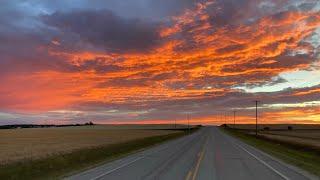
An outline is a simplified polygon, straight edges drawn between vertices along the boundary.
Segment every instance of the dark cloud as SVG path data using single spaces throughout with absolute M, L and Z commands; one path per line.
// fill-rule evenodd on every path
M 161 40 L 158 31 L 158 24 L 138 19 L 127 19 L 116 15 L 112 12 L 107 10 L 98 10 L 94 11 L 74 11 L 65 13 L 63 12 L 57 12 L 50 15 L 43 16 L 44 23 L 57 28 L 64 33 L 74 33 L 78 35 L 82 41 L 88 42 L 95 46 L 101 47 L 110 52 L 128 52 L 132 51 L 145 52 L 152 49 L 160 44 Z
M 86 61 L 80 65 L 74 67 L 79 71 L 84 71 L 95 70 L 96 73 L 103 73 L 118 72 L 126 70 L 126 69 L 118 65 L 109 64 L 105 64 L 105 60 L 103 59 L 98 59 L 94 60 L 90 60 Z
M 259 0 L 218 0 L 214 2 L 213 7 L 207 9 L 208 14 L 210 14 L 210 20 L 211 24 L 215 27 L 229 26 L 233 26 L 245 23 L 248 23 L 250 19 L 259 17 L 261 12 L 259 12 L 258 7 L 259 3 L 263 1 Z
M 194 118 L 199 117 L 212 116 L 236 108 L 247 114 L 257 98 L 265 105 L 287 103 L 301 103 L 318 99 L 319 86 L 296 89 L 289 88 L 276 92 L 253 93 L 233 89 L 237 87 L 248 89 L 260 86 L 271 86 L 287 82 L 279 74 L 295 70 L 318 69 L 314 64 L 319 58 L 319 49 L 309 42 L 305 41 L 317 27 L 319 20 L 317 14 L 309 15 L 306 11 L 314 11 L 317 1 L 291 0 L 216 0 L 207 7 L 197 4 L 206 0 L 128 0 L 124 1 L 114 0 L 71 0 L 67 2 L 62 0 L 53 1 L 33 0 L 27 1 L 13 0 L 4 2 L 0 8 L 0 63 L 1 100 L 0 109 L 25 110 L 32 110 L 44 107 L 42 111 L 61 109 L 66 109 L 66 116 L 61 112 L 44 112 L 42 115 L 57 119 L 66 117 L 77 122 L 89 119 L 105 121 L 124 120 L 143 120 L 185 118 L 185 112 L 191 112 Z M 36 116 L 20 117 L 31 122 Z M 68 110 L 83 111 L 83 114 L 74 114 Z M 264 109 L 270 113 L 273 109 Z M 315 43 L 319 38 L 314 38 Z
M 146 87 L 148 84 L 149 79 L 147 78 L 141 78 L 135 79 L 129 78 L 125 78 L 121 77 L 123 78 L 114 78 L 110 80 L 103 83 L 100 83 L 98 87 L 127 87 L 125 88 L 134 87 Z
M 50 39 L 46 38 L 49 34 L 49 33 L 45 35 L 41 33 L 36 33 L 29 31 L 24 31 L 20 29 L 16 32 L 4 33 L 0 33 L 0 41 L 2 42 L 0 45 L 0 65 L 1 63 L 0 70 L 1 74 L 14 72 L 18 73 L 35 72 L 45 70 L 66 71 L 70 71 L 75 68 L 70 64 L 66 62 L 64 58 L 50 55 L 47 48 L 50 44 Z
M 218 53 L 226 53 L 231 52 L 238 51 L 242 50 L 246 48 L 246 45 L 236 44 L 234 45 L 232 45 L 218 49 L 215 51 Z
M 252 70 L 264 72 L 264 69 L 275 69 L 273 70 L 282 69 L 294 69 L 300 67 L 307 66 L 311 63 L 316 61 L 317 59 L 307 54 L 303 54 L 292 56 L 287 55 L 283 54 L 285 55 L 280 55 L 274 58 L 263 58 L 254 60 L 247 63 L 242 63 L 241 66 L 234 64 L 236 65 L 229 65 L 224 67 L 223 70 L 225 72 L 243 72 L 248 70 Z M 262 63 L 264 62 L 271 61 L 273 62 L 269 63 Z M 272 72 L 270 75 L 273 76 Z M 276 70 L 275 73 L 277 73 Z

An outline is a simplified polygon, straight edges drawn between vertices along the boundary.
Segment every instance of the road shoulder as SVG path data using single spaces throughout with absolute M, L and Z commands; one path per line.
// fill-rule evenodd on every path
M 266 140 L 258 139 L 249 135 L 238 134 L 241 132 L 232 132 L 232 130 L 227 130 L 220 128 L 221 132 L 224 132 L 225 135 L 228 136 L 233 139 L 236 143 L 240 144 L 245 147 L 269 159 L 272 161 L 276 162 L 286 168 L 303 176 L 309 179 L 315 180 L 319 180 L 320 178 L 316 175 L 306 170 L 296 166 L 295 164 L 291 164 L 291 161 L 288 161 L 288 159 L 284 158 L 276 152 L 282 151 L 282 153 L 288 151 L 287 147 L 283 147 L 278 144 L 272 144 L 272 142 L 267 142 Z M 270 149 L 269 145 L 270 146 L 272 147 L 274 146 L 278 148 L 276 149 Z M 289 149 L 292 151 L 296 151 L 297 150 L 293 150 Z M 269 146 L 264 146 L 264 145 L 268 145 Z M 294 153 L 298 153 L 300 152 L 296 152 Z

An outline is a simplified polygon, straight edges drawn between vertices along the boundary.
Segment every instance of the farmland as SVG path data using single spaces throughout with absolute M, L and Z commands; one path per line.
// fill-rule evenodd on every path
M 0 168 L 0 179 L 44 179 L 48 178 L 59 179 L 68 174 L 94 166 L 104 162 L 110 161 L 151 146 L 161 143 L 165 141 L 183 136 L 195 131 L 198 128 L 190 127 L 188 130 L 187 126 L 179 125 L 176 128 L 171 125 L 97 125 L 93 126 L 68 127 L 58 128 L 38 128 L 18 129 L 0 130 L 1 141 L 0 156 L 1 161 Z
M 266 124 L 258 126 L 259 132 L 259 137 L 267 139 L 274 141 L 285 143 L 295 146 L 304 147 L 308 149 L 316 150 L 320 150 L 320 125 L 291 124 Z M 251 124 L 252 125 L 238 125 L 234 126 L 229 124 L 229 127 L 235 128 L 239 131 L 250 134 L 255 134 L 255 125 Z
M 304 147 L 308 149 L 318 150 L 320 153 L 320 130 L 294 130 L 290 131 L 263 131 L 258 134 L 264 138 L 280 142 L 282 142 L 297 146 Z
M 132 140 L 145 138 L 153 136 L 158 136 L 171 134 L 177 132 L 172 130 L 153 130 L 156 129 L 165 129 L 169 127 L 164 125 L 159 126 L 153 125 L 145 126 L 133 125 L 120 125 L 116 126 L 110 125 L 98 125 L 96 126 L 66 127 L 60 128 L 39 128 L 17 129 L 0 130 L 0 164 L 6 164 L 15 161 L 30 159 L 37 159 L 56 154 L 67 153 L 80 149 L 120 143 L 130 141 Z
M 262 130 L 267 127 L 268 128 L 271 130 L 287 130 L 289 125 L 290 126 L 291 126 L 293 130 L 320 130 L 320 124 L 258 124 L 258 129 Z M 236 129 L 253 130 L 255 129 L 255 124 L 236 124 L 235 126 L 232 124 L 228 124 L 228 126 L 233 128 L 235 127 Z

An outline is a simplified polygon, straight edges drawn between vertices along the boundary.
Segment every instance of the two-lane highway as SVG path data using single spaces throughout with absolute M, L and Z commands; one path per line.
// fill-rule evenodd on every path
M 202 179 L 208 180 L 212 179 L 227 180 L 251 180 L 249 179 L 274 180 L 303 180 L 308 178 L 286 165 L 250 146 L 236 139 L 225 134 L 215 127 L 206 127 L 193 134 L 169 142 L 109 163 L 70 177 L 67 179 L 77 179 L 94 180 L 98 179 L 119 180 L 152 179 L 179 180 L 185 179 L 189 180 Z

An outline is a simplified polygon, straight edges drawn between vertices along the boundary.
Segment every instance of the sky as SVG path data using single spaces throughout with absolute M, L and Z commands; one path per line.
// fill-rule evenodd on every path
M 320 123 L 320 2 L 316 0 L 125 0 L 27 0 L 2 0 L 0 8 L 0 124 L 45 123 L 66 124 L 92 121 L 99 123 L 186 123 L 188 115 L 192 124 L 210 124 L 233 123 L 233 111 L 236 111 L 236 123 L 255 123 L 255 101 L 259 100 L 259 123 Z

